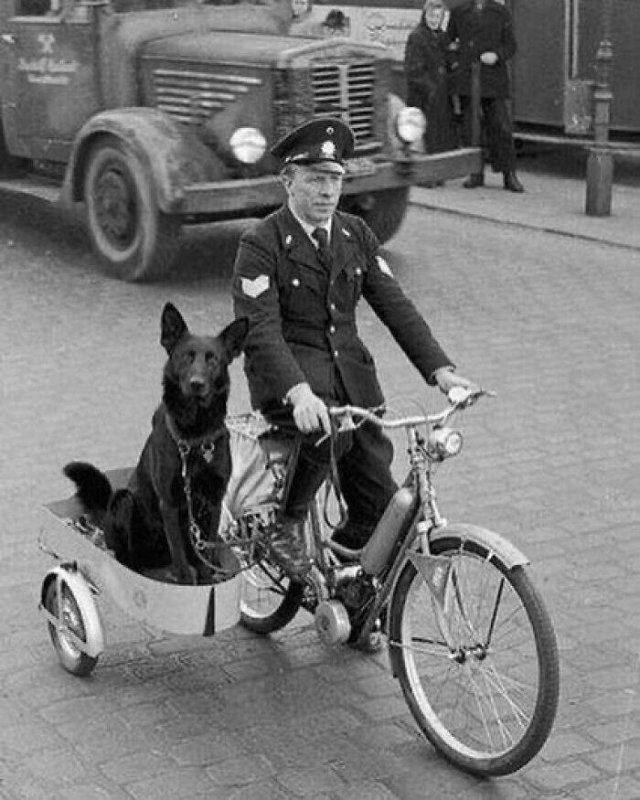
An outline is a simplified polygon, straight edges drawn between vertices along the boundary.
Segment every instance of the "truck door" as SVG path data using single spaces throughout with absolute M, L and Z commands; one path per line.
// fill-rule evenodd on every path
M 99 110 L 96 63 L 98 56 L 94 37 L 93 16 L 87 7 L 75 0 L 13 0 L 15 15 L 8 18 L 0 32 L 0 56 L 5 65 L 2 92 L 2 113 L 8 150 L 12 155 L 54 161 L 65 161 L 76 133 L 86 119 Z

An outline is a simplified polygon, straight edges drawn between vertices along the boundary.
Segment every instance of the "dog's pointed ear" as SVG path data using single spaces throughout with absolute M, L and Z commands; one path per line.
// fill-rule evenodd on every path
M 249 320 L 245 317 L 241 317 L 228 325 L 220 334 L 220 339 L 230 362 L 241 353 L 246 339 L 249 327 Z
M 164 305 L 161 320 L 161 335 L 160 342 L 170 356 L 173 350 L 180 339 L 188 333 L 188 328 L 181 314 L 173 304 L 169 302 Z

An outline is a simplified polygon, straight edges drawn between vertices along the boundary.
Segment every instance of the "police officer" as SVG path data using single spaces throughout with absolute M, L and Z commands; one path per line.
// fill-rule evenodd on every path
M 381 254 L 376 236 L 360 218 L 337 210 L 345 170 L 344 162 L 354 151 L 354 138 L 351 129 L 337 118 L 320 118 L 304 124 L 276 143 L 270 152 L 282 161 L 281 179 L 287 194 L 287 203 L 242 235 L 234 268 L 233 294 L 236 317 L 248 317 L 250 325 L 245 347 L 245 367 L 252 404 L 269 419 L 278 421 L 285 409 L 303 435 L 298 460 L 286 501 L 281 532 L 271 543 L 271 556 L 292 577 L 298 577 L 308 569 L 298 532 L 309 504 L 329 470 L 330 444 L 327 439 L 318 447 L 315 442 L 331 429 L 327 406 L 348 403 L 374 408 L 384 403 L 372 357 L 357 333 L 355 310 L 361 295 L 365 298 L 427 382 L 447 392 L 454 386 L 469 386 L 471 382 L 455 374 L 455 369 L 412 302 L 405 295 Z M 368 422 L 339 443 L 337 469 L 349 519 L 333 538 L 346 548 L 357 549 L 364 545 L 397 487 L 391 475 L 392 444 L 378 427 Z
M 508 100 L 510 94 L 508 62 L 517 51 L 511 16 L 503 1 L 493 0 L 472 0 L 453 9 L 447 30 L 456 50 L 456 65 L 451 76 L 451 91 L 460 97 L 465 145 L 471 144 L 471 71 L 473 62 L 479 62 L 481 121 L 489 152 L 489 158 L 495 170 L 503 173 L 503 184 L 505 189 L 517 193 L 523 192 L 524 188 L 516 175 L 516 156 L 512 133 L 512 123 Z M 484 185 L 484 172 L 471 174 L 464 185 L 467 189 Z

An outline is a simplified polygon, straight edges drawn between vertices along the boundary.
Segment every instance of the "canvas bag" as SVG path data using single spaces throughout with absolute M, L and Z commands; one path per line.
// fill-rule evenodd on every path
M 245 514 L 261 507 L 270 506 L 277 508 L 282 498 L 282 491 L 289 459 L 293 446 L 293 440 L 282 435 L 278 436 L 270 424 L 258 412 L 230 417 L 226 420 L 230 435 L 230 444 L 232 463 L 232 472 L 222 504 L 220 527 L 222 538 L 233 522 Z

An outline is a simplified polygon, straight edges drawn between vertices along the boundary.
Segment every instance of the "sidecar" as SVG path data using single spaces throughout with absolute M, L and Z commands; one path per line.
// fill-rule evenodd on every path
M 75 675 L 86 676 L 93 670 L 105 646 L 103 629 L 96 599 L 102 593 L 108 594 L 126 613 L 136 620 L 175 634 L 210 636 L 239 623 L 242 577 L 240 572 L 223 581 L 209 585 L 181 585 L 169 582 L 167 574 L 140 574 L 120 564 L 105 546 L 99 530 L 86 525 L 82 518 L 82 510 L 76 498 L 72 497 L 44 505 L 39 545 L 58 562 L 44 577 L 41 590 L 40 608 L 47 621 L 51 638 L 63 667 Z M 126 485 L 131 468 L 106 472 L 114 488 Z

